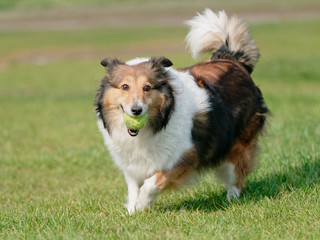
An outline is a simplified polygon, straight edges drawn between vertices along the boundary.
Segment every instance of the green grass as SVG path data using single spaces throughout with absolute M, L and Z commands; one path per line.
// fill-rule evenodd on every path
M 89 0 L 70 0 L 66 1 L 62 0 L 1 0 L 0 5 L 0 10 L 19 8 L 22 9 L 27 9 L 38 8 L 43 9 L 61 7 L 61 8 L 70 7 L 81 7 L 100 6 L 104 5 L 107 6 L 111 4 L 143 4 L 143 5 L 152 3 L 160 1 L 156 0 Z M 192 3 L 193 6 L 198 5 L 212 5 L 219 8 L 228 7 L 226 8 L 247 9 L 274 9 L 274 7 L 281 8 L 286 8 L 290 7 L 297 8 L 302 8 L 306 7 L 315 6 L 319 7 L 319 2 L 316 0 L 304 0 L 303 2 L 299 0 L 290 0 L 292 1 L 284 0 L 262 0 L 258 1 L 252 0 L 244 0 L 240 2 L 235 0 L 216 0 L 213 5 L 211 0 L 199 0 L 196 2 L 189 0 L 177 0 L 173 1 L 169 0 L 164 0 L 162 2 L 169 3 L 167 2 L 183 3 L 182 8 L 184 4 L 190 5 Z
M 320 239 L 320 233 L 320 177 L 320 158 L 319 154 L 320 132 L 320 75 L 319 20 L 300 23 L 286 23 L 255 25 L 250 28 L 261 50 L 262 56 L 252 76 L 263 92 L 267 103 L 273 114 L 269 121 L 268 133 L 261 141 L 260 163 L 258 169 L 248 178 L 247 185 L 239 201 L 228 204 L 224 187 L 216 183 L 211 174 L 206 174 L 197 185 L 174 192 L 167 192 L 160 197 L 152 210 L 128 216 L 122 204 L 126 196 L 126 186 L 121 172 L 116 168 L 104 147 L 102 138 L 96 127 L 92 104 L 98 82 L 105 72 L 98 62 L 110 53 L 126 60 L 135 56 L 164 55 L 170 58 L 178 68 L 193 62 L 183 48 L 173 51 L 167 45 L 181 45 L 187 29 L 158 27 L 150 28 L 116 29 L 34 32 L 11 32 L 1 33 L 0 42 L 0 145 L 0 238 L 9 239 L 220 239 Z M 73 54 L 84 49 L 101 53 L 82 59 Z M 34 61 L 42 52 L 46 57 L 45 61 Z M 62 53 L 63 58 L 55 58 L 54 52 Z M 144 46 L 158 46 L 150 51 Z

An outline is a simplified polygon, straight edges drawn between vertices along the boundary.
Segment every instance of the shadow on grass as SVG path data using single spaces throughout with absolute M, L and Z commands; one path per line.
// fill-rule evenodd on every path
M 297 189 L 302 189 L 313 188 L 316 184 L 320 184 L 320 159 L 315 159 L 312 161 L 306 161 L 300 165 L 296 166 L 290 166 L 280 172 L 271 173 L 259 180 L 247 180 L 247 187 L 243 191 L 240 198 L 235 204 L 244 204 L 251 201 L 258 201 L 264 198 L 269 198 L 276 199 L 280 197 L 285 193 L 291 192 Z M 209 193 L 207 192 L 203 194 L 200 192 L 196 194 L 198 197 L 191 199 L 187 199 L 175 204 L 169 205 L 164 205 L 159 206 L 159 210 L 170 211 L 178 211 L 182 210 L 193 211 L 205 211 L 203 212 L 222 211 L 227 210 L 231 205 L 226 199 L 226 192 L 222 192 L 219 194 Z

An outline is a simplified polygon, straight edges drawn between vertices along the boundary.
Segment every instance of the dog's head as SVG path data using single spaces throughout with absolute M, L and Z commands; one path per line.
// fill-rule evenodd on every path
M 163 57 L 153 57 L 144 61 L 140 61 L 136 64 L 128 62 L 128 64 L 118 59 L 107 58 L 101 61 L 101 65 L 105 67 L 107 71 L 107 75 L 103 78 L 95 99 L 95 105 L 98 117 L 101 117 L 105 127 L 111 135 L 112 129 L 123 115 L 125 113 L 132 117 L 141 116 L 148 112 L 149 117 L 148 124 L 152 128 L 154 132 L 160 131 L 168 122 L 174 106 L 174 100 L 173 89 L 171 85 L 167 67 L 171 67 L 172 63 L 169 59 Z M 136 136 L 139 132 L 127 130 L 131 136 Z

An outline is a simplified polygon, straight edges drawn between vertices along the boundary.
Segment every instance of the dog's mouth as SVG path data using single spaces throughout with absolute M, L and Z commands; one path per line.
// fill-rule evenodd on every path
M 140 130 L 134 130 L 128 129 L 128 132 L 130 136 L 134 137 L 138 135 L 139 131 Z
M 139 131 L 140 130 L 134 130 L 127 128 L 127 130 L 130 136 L 134 137 L 138 135 Z M 120 103 L 120 106 L 123 112 L 124 112 L 124 109 L 122 105 Z

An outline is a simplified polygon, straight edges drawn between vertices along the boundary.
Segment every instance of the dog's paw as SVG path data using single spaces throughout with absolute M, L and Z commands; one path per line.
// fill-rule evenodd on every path
M 145 210 L 150 209 L 153 205 L 155 201 L 156 198 L 160 192 L 158 188 L 156 186 L 156 178 L 157 177 L 153 176 L 144 181 L 144 183 L 141 187 L 139 193 L 139 195 L 135 204 L 136 210 Z
M 136 204 L 135 210 L 136 209 L 138 211 L 148 210 L 151 209 L 152 205 L 153 206 L 154 203 L 155 202 L 150 199 L 149 201 L 138 201 Z
M 146 210 L 150 209 L 153 205 L 155 201 L 157 194 L 153 194 L 147 193 L 143 191 L 141 191 L 139 196 L 135 205 L 135 209 L 138 211 Z
M 237 200 L 239 197 L 241 192 L 240 188 L 239 190 L 236 186 L 230 186 L 232 187 L 228 187 L 227 190 L 227 199 L 230 203 L 233 200 Z
M 154 204 L 154 200 L 150 198 L 142 197 L 141 197 L 133 204 L 124 204 L 124 206 L 127 210 L 127 214 L 129 215 L 133 215 L 135 212 L 140 211 L 146 210 L 150 209 L 153 205 Z
M 124 204 L 124 206 L 127 210 L 127 214 L 130 215 L 132 215 L 136 210 L 135 206 L 132 204 Z

